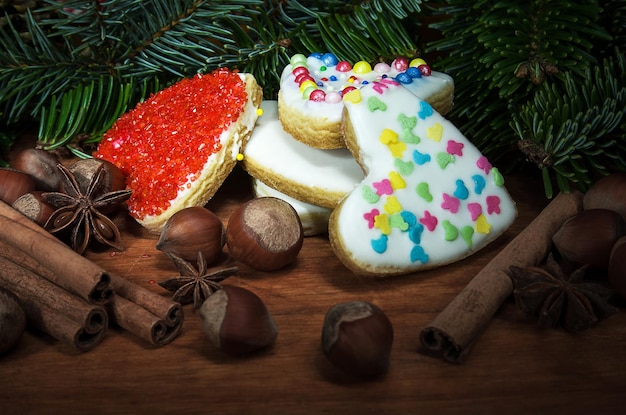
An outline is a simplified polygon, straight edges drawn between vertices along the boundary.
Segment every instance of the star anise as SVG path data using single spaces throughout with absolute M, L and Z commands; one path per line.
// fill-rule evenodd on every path
M 610 289 L 598 283 L 587 281 L 585 277 L 588 266 L 581 267 L 573 271 L 569 276 L 565 275 L 562 268 L 550 253 L 544 266 L 523 268 L 512 266 L 509 275 L 513 283 L 515 303 L 522 311 L 538 319 L 540 326 L 545 327 L 554 327 L 561 325 L 565 330 L 573 332 L 585 329 L 617 312 L 617 308 L 609 304 L 608 300 L 614 292 Z
M 70 240 L 72 248 L 82 255 L 92 239 L 116 249 L 122 250 L 121 238 L 119 230 L 114 222 L 99 210 L 107 210 L 127 200 L 131 194 L 131 190 L 121 190 L 110 192 L 103 192 L 103 183 L 105 176 L 104 166 L 100 167 L 93 175 L 85 188 L 81 188 L 74 174 L 64 166 L 58 165 L 63 192 L 47 192 L 42 195 L 45 201 L 57 208 L 47 221 L 44 227 L 52 234 L 62 234 L 67 230 L 71 230 Z
M 158 283 L 160 286 L 174 293 L 172 300 L 185 305 L 193 302 L 193 309 L 198 308 L 208 297 L 221 288 L 220 282 L 232 275 L 236 274 L 239 269 L 235 266 L 220 266 L 209 269 L 204 255 L 199 250 L 197 260 L 197 269 L 191 264 L 183 259 L 172 253 L 166 253 L 173 261 L 180 275 Z

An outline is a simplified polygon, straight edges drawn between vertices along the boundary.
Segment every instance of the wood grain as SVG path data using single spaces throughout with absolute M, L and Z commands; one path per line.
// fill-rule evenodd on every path
M 539 213 L 546 203 L 539 182 L 512 177 L 507 184 L 518 205 L 519 215 L 514 225 L 499 239 L 469 259 L 435 270 L 381 280 L 355 277 L 334 257 L 326 236 L 307 238 L 296 265 L 275 273 L 259 273 L 242 266 L 238 276 L 229 278 L 225 283 L 244 286 L 258 294 L 265 301 L 281 329 L 273 348 L 242 358 L 229 357 L 214 349 L 201 331 L 199 315 L 186 305 L 184 326 L 179 337 L 167 346 L 154 349 L 122 330 L 113 328 L 96 349 L 79 355 L 41 333 L 27 331 L 14 351 L 0 358 L 0 414 L 87 414 L 234 413 L 274 414 L 367 413 L 509 414 L 546 413 L 581 414 L 597 413 L 612 414 L 624 413 L 624 386 L 626 382 L 626 315 L 621 312 L 591 329 L 575 335 L 558 330 L 542 330 L 518 312 L 511 299 L 506 302 L 477 341 L 465 363 L 456 366 L 421 352 L 419 333 L 500 250 Z M 391 368 L 387 376 L 369 381 L 355 381 L 340 374 L 325 360 L 320 347 L 321 325 L 326 311 L 334 303 L 356 299 L 369 300 L 387 312 L 395 331 Z M 157 235 L 150 235 L 129 219 L 117 218 L 123 229 L 124 252 L 90 252 L 86 255 L 109 272 L 132 281 L 164 296 L 170 295 L 155 283 L 177 273 L 171 261 L 155 248 Z M 236 170 L 208 206 L 225 221 L 238 205 L 252 196 L 246 173 Z

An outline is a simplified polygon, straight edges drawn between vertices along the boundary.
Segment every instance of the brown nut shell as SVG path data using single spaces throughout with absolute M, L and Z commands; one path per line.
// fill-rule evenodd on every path
M 619 172 L 611 174 L 600 179 L 586 192 L 583 198 L 583 209 L 607 209 L 612 210 L 620 214 L 623 220 L 626 221 L 626 173 Z
M 615 243 L 611 252 L 608 270 L 608 281 L 615 291 L 624 299 L 626 299 L 626 236 L 624 236 Z
M 42 227 L 45 225 L 49 218 L 56 209 L 55 207 L 45 201 L 42 195 L 43 191 L 32 191 L 21 196 L 12 204 L 13 208 L 20 212 Z
M 27 173 L 11 168 L 0 168 L 0 199 L 11 206 L 19 197 L 36 189 L 36 185 L 34 179 Z
M 200 309 L 200 314 L 203 330 L 213 344 L 219 349 L 226 353 L 233 355 L 243 355 L 269 346 L 273 344 L 278 334 L 278 327 L 264 302 L 254 293 L 242 287 L 225 285 L 205 300 Z
M 11 164 L 13 168 L 25 172 L 32 176 L 35 182 L 37 190 L 46 191 L 55 191 L 59 190 L 60 180 L 57 167 L 59 160 L 57 156 L 50 152 L 42 149 L 33 148 L 29 148 L 19 152 L 15 157 Z
M 102 193 L 107 193 L 126 189 L 126 178 L 124 173 L 114 164 L 106 160 L 95 158 L 84 159 L 78 160 L 69 166 L 69 170 L 73 173 L 78 183 L 81 190 L 85 193 L 90 182 L 95 174 L 98 174 L 100 169 L 105 170 Z
M 590 265 L 604 270 L 608 267 L 611 250 L 616 241 L 626 232 L 626 224 L 619 214 L 611 210 L 605 209 L 591 209 L 582 211 L 566 221 L 552 238 L 555 246 L 563 258 L 575 265 Z
M 373 304 L 362 301 L 353 301 L 334 305 L 328 311 L 324 320 L 322 332 L 322 349 L 325 355 L 334 366 L 351 375 L 361 377 L 379 375 L 388 371 L 394 334 L 391 322 L 382 310 Z
M 272 197 L 262 197 L 248 201 L 241 206 L 230 216 L 226 231 L 226 240 L 231 256 L 237 260 L 257 270 L 264 271 L 273 271 L 282 268 L 295 261 L 303 245 L 303 231 L 300 219 L 294 208 L 288 203 L 280 199 Z
M 22 336 L 26 326 L 26 315 L 17 297 L 10 291 L 0 288 L 0 355 L 12 349 Z
M 202 252 L 208 265 L 213 264 L 221 257 L 225 240 L 225 230 L 223 224 L 217 215 L 204 207 L 188 207 L 177 212 L 168 219 L 161 232 L 156 248 L 166 253 L 172 253 L 188 262 L 195 264 L 197 260 L 198 252 Z

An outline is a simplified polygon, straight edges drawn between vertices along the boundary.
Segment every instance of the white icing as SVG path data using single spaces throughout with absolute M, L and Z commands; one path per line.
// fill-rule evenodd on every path
M 399 86 L 379 86 L 380 94 L 373 84 L 347 95 L 344 100 L 356 137 L 358 149 L 366 171 L 366 178 L 347 196 L 333 213 L 330 219 L 331 241 L 336 237 L 336 245 L 346 246 L 348 260 L 343 256 L 347 266 L 358 272 L 388 274 L 406 273 L 448 264 L 476 252 L 503 232 L 512 224 L 516 216 L 516 207 L 504 186 L 495 183 L 502 176 L 493 168 L 486 172 L 478 166 L 489 166 L 477 148 L 452 124 L 423 101 Z M 418 221 L 425 216 L 426 210 L 439 221 L 432 232 L 424 227 L 419 238 L 410 239 L 411 228 L 405 231 L 393 226 L 385 237 L 382 228 L 372 227 L 364 215 L 374 209 L 383 214 L 379 219 L 387 219 L 400 210 L 414 213 Z M 392 194 L 381 194 L 378 201 L 367 202 L 363 195 L 364 188 L 373 191 L 383 185 L 383 179 L 390 179 L 394 173 L 402 178 L 407 187 L 391 189 Z M 402 142 L 403 127 L 400 122 L 400 114 L 414 119 L 417 125 L 407 130 L 419 138 L 419 143 Z M 442 208 L 445 193 L 459 201 L 458 214 Z M 443 221 L 448 221 L 460 232 L 454 241 L 446 241 Z M 421 182 L 427 183 L 433 199 L 429 202 L 423 199 L 416 190 Z M 498 196 L 500 213 L 487 212 L 487 197 Z M 461 229 L 466 226 L 474 229 L 470 247 L 461 235 Z M 456 196 L 458 179 L 468 191 L 466 198 Z M 454 160 L 442 168 L 437 160 L 438 153 Z M 395 196 L 400 208 L 386 212 L 385 207 Z M 431 160 L 420 165 L 416 163 L 415 154 L 429 155 Z M 450 140 L 462 144 L 461 155 L 455 154 L 459 148 L 447 147 Z M 481 193 L 477 194 L 475 180 L 485 180 L 485 186 Z M 473 217 L 469 207 L 476 209 L 479 205 L 484 218 Z M 491 227 L 486 234 L 479 231 L 483 218 Z M 402 160 L 411 171 L 401 171 L 396 163 L 396 158 Z M 381 142 L 381 137 L 392 137 L 391 146 Z M 374 245 L 381 250 L 387 237 L 386 250 L 381 253 L 376 252 Z M 433 132 L 441 128 L 440 142 L 434 141 L 440 135 Z M 399 135 L 397 143 L 393 143 L 393 132 Z M 391 151 L 394 146 L 398 146 L 395 157 Z M 419 255 L 422 249 L 429 259 Z
M 319 89 L 326 91 L 342 91 L 344 87 L 349 86 L 360 88 L 367 83 L 382 78 L 383 76 L 394 77 L 398 75 L 399 71 L 388 65 L 375 66 L 372 70 L 366 73 L 356 73 L 352 70 L 345 72 L 339 72 L 335 66 L 326 66 L 322 60 L 314 56 L 308 56 L 306 62 L 310 74 L 318 84 Z M 292 64 L 288 64 L 284 69 L 281 75 L 280 90 L 282 101 L 289 107 L 309 117 L 332 123 L 340 124 L 342 115 L 343 103 L 339 102 L 334 103 L 313 101 L 304 96 L 293 72 L 294 68 Z M 402 84 L 414 94 L 425 100 L 449 86 L 453 86 L 453 78 L 446 74 L 440 72 L 432 71 L 430 75 L 415 79 L 409 84 Z M 352 77 L 358 77 L 358 82 L 347 82 Z M 337 77 L 336 81 L 329 80 L 333 76 Z
M 303 228 L 304 236 L 311 236 L 326 233 L 328 230 L 328 219 L 332 210 L 295 199 L 271 187 L 256 178 L 253 181 L 253 187 L 256 197 L 274 197 L 285 201 L 291 205 L 296 211 L 301 221 Z
M 285 179 L 285 183 L 271 183 L 276 190 L 289 194 L 289 188 L 294 182 L 307 189 L 312 199 L 304 201 L 315 203 L 316 195 L 321 192 L 330 193 L 336 193 L 342 196 L 350 192 L 364 177 L 361 169 L 350 152 L 346 149 L 321 150 L 310 147 L 296 140 L 290 135 L 284 131 L 277 115 L 277 101 L 262 101 L 261 107 L 263 111 L 262 116 L 258 118 L 257 123 L 246 145 L 244 155 L 244 165 L 250 163 L 262 168 L 264 172 Z

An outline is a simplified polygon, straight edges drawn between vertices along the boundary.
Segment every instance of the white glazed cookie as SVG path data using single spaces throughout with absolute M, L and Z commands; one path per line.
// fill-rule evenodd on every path
M 277 101 L 262 101 L 261 107 L 263 111 L 244 150 L 243 166 L 250 175 L 262 181 L 271 187 L 295 199 L 318 206 L 332 208 L 364 178 L 363 172 L 348 149 L 321 150 L 313 148 L 293 139 L 293 137 L 284 131 L 277 115 Z
M 315 148 L 328 149 L 345 147 L 341 130 L 342 98 L 344 93 L 384 78 L 395 78 L 414 94 L 431 103 L 440 113 L 445 114 L 452 106 L 454 87 L 453 79 L 446 74 L 431 71 L 430 67 L 421 59 L 409 60 L 405 58 L 397 58 L 391 64 L 379 63 L 372 67 L 368 62 L 360 61 L 353 65 L 346 61 L 340 61 L 331 53 L 314 53 L 306 57 L 301 54 L 295 54 L 282 72 L 279 96 L 279 116 L 285 130 L 298 140 Z
M 328 233 L 328 220 L 332 210 L 297 200 L 277 190 L 272 188 L 258 179 L 253 178 L 253 189 L 256 197 L 273 197 L 281 199 L 289 203 L 296 211 L 300 218 L 305 236 L 311 236 Z
M 342 262 L 357 274 L 375 276 L 403 274 L 445 265 L 469 256 L 485 246 L 506 230 L 513 222 L 517 213 L 515 204 L 504 186 L 503 176 L 454 126 L 429 105 L 391 79 L 369 84 L 345 95 L 344 127 L 348 146 L 365 170 L 366 177 L 340 204 L 332 213 L 329 222 L 329 235 L 333 249 Z

